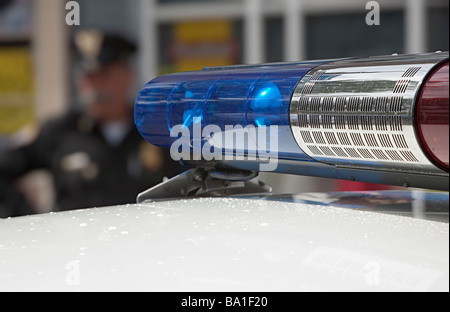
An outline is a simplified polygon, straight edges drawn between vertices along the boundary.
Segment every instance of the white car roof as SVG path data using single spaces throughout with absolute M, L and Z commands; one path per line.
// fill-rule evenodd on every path
M 330 205 L 320 205 L 231 198 L 203 198 L 81 210 L 0 220 L 0 291 L 261 291 L 416 291 L 449 290 L 449 223 L 420 220 L 407 217 L 341 208 Z

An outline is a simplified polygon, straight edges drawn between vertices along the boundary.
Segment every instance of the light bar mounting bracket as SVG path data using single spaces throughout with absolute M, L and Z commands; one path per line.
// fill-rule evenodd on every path
M 269 194 L 272 190 L 272 188 L 257 178 L 259 173 L 254 171 L 197 167 L 189 170 L 179 175 L 145 191 L 138 195 L 137 202 L 139 204 L 147 202 L 187 198 L 210 197 L 217 197 L 237 195 Z

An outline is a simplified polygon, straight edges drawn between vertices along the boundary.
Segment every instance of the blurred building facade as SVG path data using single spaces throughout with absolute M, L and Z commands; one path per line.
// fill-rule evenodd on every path
M 449 49 L 449 0 L 377 0 L 380 7 L 380 25 L 367 26 L 366 21 L 366 0 L 127 0 L 78 0 L 80 8 L 80 26 L 69 26 L 65 25 L 66 1 L 42 0 L 0 0 L 0 149 L 21 141 L 24 126 L 33 125 L 35 129 L 45 120 L 61 115 L 70 108 L 76 98 L 72 81 L 73 71 L 69 40 L 72 34 L 80 29 L 95 28 L 124 35 L 138 43 L 140 51 L 135 61 L 140 79 L 136 86 L 136 92 L 146 82 L 158 75 L 177 71 L 196 70 L 206 66 L 226 65 L 241 63 L 253 64 L 258 63 L 403 53 L 415 53 Z M 275 180 L 276 189 L 285 192 L 324 190 L 332 190 L 332 183 L 316 179 L 270 176 L 266 179 Z

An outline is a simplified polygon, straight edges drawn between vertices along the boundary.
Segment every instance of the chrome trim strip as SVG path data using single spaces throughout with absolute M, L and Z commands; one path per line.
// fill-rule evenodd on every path
M 305 154 L 318 161 L 339 166 L 353 168 L 418 172 L 428 174 L 448 174 L 431 163 L 423 152 L 415 135 L 414 122 L 414 108 L 422 83 L 433 68 L 449 57 L 448 52 L 417 55 L 400 55 L 338 61 L 318 66 L 306 74 L 300 81 L 295 90 L 291 101 L 290 110 L 291 129 L 298 144 Z

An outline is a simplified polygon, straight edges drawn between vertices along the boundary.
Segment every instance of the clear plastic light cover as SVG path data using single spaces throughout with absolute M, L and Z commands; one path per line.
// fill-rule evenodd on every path
M 185 134 L 189 136 L 191 151 L 208 143 L 215 146 L 225 154 L 242 155 L 255 154 L 255 149 L 264 149 L 271 152 L 275 151 L 279 159 L 312 160 L 301 151 L 292 135 L 289 119 L 289 105 L 294 90 L 298 82 L 309 70 L 324 62 L 307 62 L 291 64 L 277 64 L 253 66 L 240 66 L 216 68 L 206 68 L 202 71 L 181 73 L 156 78 L 144 86 L 137 98 L 135 108 L 135 119 L 136 125 L 141 134 L 148 142 L 168 149 Z M 224 139 L 224 134 L 236 133 L 245 142 Z
M 448 61 L 436 69 L 429 77 L 425 83 L 418 101 L 416 126 L 420 136 L 420 140 L 423 148 L 436 165 L 447 171 L 449 170 L 449 63 Z

